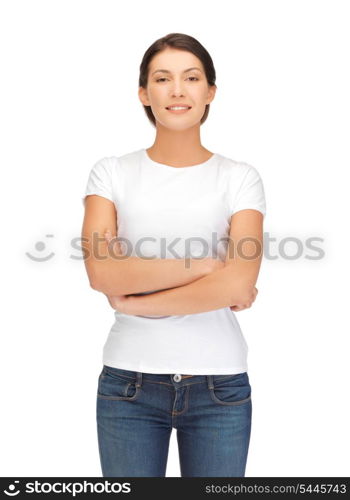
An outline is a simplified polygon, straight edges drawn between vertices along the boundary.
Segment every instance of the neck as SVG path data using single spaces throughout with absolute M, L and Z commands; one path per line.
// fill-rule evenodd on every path
M 195 165 L 206 161 L 214 154 L 202 146 L 200 139 L 200 134 L 199 127 L 195 127 L 184 130 L 176 131 L 165 128 L 157 123 L 157 131 L 155 140 L 152 146 L 146 150 L 151 159 L 157 162 L 177 166 Z

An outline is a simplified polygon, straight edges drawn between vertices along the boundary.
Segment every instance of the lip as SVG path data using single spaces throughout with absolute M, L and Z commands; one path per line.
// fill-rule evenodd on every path
M 184 103 L 179 103 L 177 104 L 173 104 L 168 107 L 164 108 L 166 109 L 170 112 L 174 114 L 182 114 L 187 112 L 191 110 L 192 108 L 191 106 Z M 179 106 L 188 107 L 188 109 L 176 110 L 169 109 L 170 107 L 171 106 Z
M 191 108 L 191 105 L 189 105 L 186 103 L 174 103 L 166 107 L 166 110 L 168 107 L 175 106 L 187 107 Z

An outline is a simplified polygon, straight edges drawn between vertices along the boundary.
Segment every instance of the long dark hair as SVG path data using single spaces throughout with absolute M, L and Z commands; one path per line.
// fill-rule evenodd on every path
M 207 80 L 209 86 L 215 85 L 216 78 L 216 74 L 213 62 L 211 57 L 207 50 L 194 37 L 180 33 L 171 33 L 155 41 L 146 51 L 140 64 L 139 87 L 147 88 L 149 65 L 153 57 L 158 53 L 168 47 L 185 50 L 194 54 L 202 62 Z M 156 121 L 152 111 L 151 106 L 143 106 L 146 114 L 153 126 L 156 126 Z M 207 103 L 205 111 L 201 120 L 202 125 L 208 117 L 210 105 Z

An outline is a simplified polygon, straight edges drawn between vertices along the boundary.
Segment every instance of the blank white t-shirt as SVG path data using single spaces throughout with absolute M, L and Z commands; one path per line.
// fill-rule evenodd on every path
M 86 195 L 95 194 L 111 200 L 116 206 L 118 233 L 124 254 L 140 257 L 170 258 L 199 257 L 218 257 L 225 262 L 231 216 L 236 212 L 243 209 L 254 209 L 266 214 L 265 194 L 262 180 L 256 168 L 244 162 L 239 162 L 217 154 L 201 164 L 185 167 L 175 167 L 152 161 L 144 148 L 118 157 L 114 156 L 102 158 L 94 164 L 90 172 L 83 201 Z M 235 314 L 228 306 L 214 311 L 191 314 L 155 317 L 124 314 L 114 310 L 115 319 L 103 348 L 103 363 L 113 367 L 148 373 L 177 373 L 199 375 L 243 373 L 248 370 L 247 360 L 248 348 Z

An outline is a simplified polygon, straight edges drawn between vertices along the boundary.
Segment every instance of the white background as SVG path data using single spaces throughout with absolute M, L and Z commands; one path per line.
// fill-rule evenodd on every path
M 103 156 L 122 155 L 153 144 L 155 133 L 137 96 L 139 68 L 144 52 L 157 39 L 174 31 L 197 37 L 212 56 L 217 74 L 217 93 L 201 133 L 202 144 L 210 150 L 256 166 L 263 179 L 267 204 L 264 232 L 271 240 L 265 254 L 257 286 L 260 293 L 252 307 L 236 314 L 249 347 L 249 375 L 252 388 L 253 418 L 246 476 L 350 476 L 349 343 L 349 167 L 349 4 L 345 1 L 190 1 L 165 2 L 75 1 L 29 1 L 2 2 L 0 12 L 1 78 L 1 282 L 2 288 L 0 366 L 1 391 L 0 466 L 1 476 L 101 476 L 95 416 L 97 379 L 102 367 L 102 348 L 115 316 L 104 295 L 90 288 L 78 240 L 74 247 L 71 240 L 80 238 L 84 210 L 81 201 L 91 166 Z M 173 428 L 166 476 L 180 476 L 176 434 Z M 286 259 L 278 248 L 293 257 L 297 244 L 284 242 L 283 238 L 296 238 L 301 246 L 301 257 Z M 307 247 L 307 238 L 322 238 L 314 243 L 325 255 Z M 54 255 L 44 262 L 32 261 L 26 252 L 37 258 Z M 36 248 L 37 242 L 44 242 L 44 249 Z

